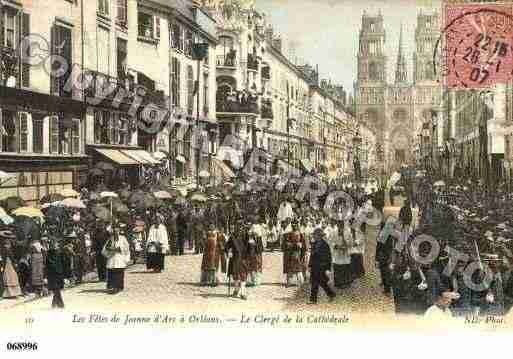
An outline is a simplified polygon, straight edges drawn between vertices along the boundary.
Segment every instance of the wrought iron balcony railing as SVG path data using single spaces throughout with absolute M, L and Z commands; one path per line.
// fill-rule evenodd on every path
M 238 62 L 235 49 L 233 50 L 224 55 L 217 55 L 216 60 L 216 65 L 219 67 L 228 67 L 235 68 L 238 66 Z
M 223 96 L 218 96 L 216 103 L 217 108 L 217 112 L 238 113 L 259 114 L 259 107 L 257 101 L 257 97 L 246 93 L 240 92 L 236 92 L 238 93 L 226 94 Z

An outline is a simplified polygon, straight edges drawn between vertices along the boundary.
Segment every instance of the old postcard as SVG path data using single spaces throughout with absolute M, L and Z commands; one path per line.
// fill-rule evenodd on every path
M 85 329 L 161 333 L 176 329 L 307 329 L 438 332 L 509 332 L 513 327 L 513 98 L 513 1 L 415 0 L 0 0 L 0 321 L 1 353 L 37 352 L 41 345 L 37 336 L 60 332 L 70 336 Z

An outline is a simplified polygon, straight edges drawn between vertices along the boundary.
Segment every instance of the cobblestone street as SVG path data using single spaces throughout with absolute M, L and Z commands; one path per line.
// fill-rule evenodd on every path
M 64 299 L 67 310 L 141 311 L 172 310 L 201 312 L 234 311 L 273 311 L 325 310 L 349 313 L 389 313 L 394 309 L 391 299 L 383 296 L 379 287 L 379 274 L 374 267 L 374 261 L 376 230 L 371 227 L 368 234 L 368 245 L 366 253 L 365 267 L 367 272 L 365 277 L 354 282 L 351 288 L 339 291 L 336 303 L 328 304 L 324 293 L 321 290 L 320 304 L 316 306 L 306 306 L 310 287 L 299 289 L 295 287 L 285 288 L 283 284 L 282 265 L 282 254 L 278 252 L 264 254 L 263 283 L 259 288 L 248 288 L 248 301 L 227 297 L 228 289 L 227 284 L 223 283 L 216 288 L 198 286 L 201 256 L 187 255 L 181 257 L 171 256 L 166 257 L 166 269 L 162 274 L 147 273 L 144 265 L 140 264 L 130 267 L 126 273 L 125 291 L 112 297 L 104 292 L 105 283 L 91 282 L 64 291 Z M 22 300 L 14 301 L 0 300 L 0 309 L 30 311 L 49 310 L 51 297 L 23 302 Z

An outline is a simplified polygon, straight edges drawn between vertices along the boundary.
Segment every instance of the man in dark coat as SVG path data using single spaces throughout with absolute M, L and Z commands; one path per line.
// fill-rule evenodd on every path
M 228 276 L 233 278 L 235 290 L 232 296 L 237 297 L 240 295 L 240 299 L 247 300 L 246 291 L 246 283 L 249 270 L 249 253 L 248 230 L 241 222 L 239 222 L 237 228 L 226 244 L 225 251 L 229 259 L 228 270 Z
M 382 283 L 384 288 L 384 295 L 391 295 L 392 283 L 393 280 L 390 265 L 392 261 L 392 255 L 394 248 L 395 239 L 393 236 L 393 222 L 388 219 L 386 223 L 382 223 L 380 232 L 378 238 L 375 255 L 376 267 L 378 267 L 380 271 Z
M 106 228 L 108 224 L 103 221 L 98 221 L 94 233 L 94 239 L 93 237 L 94 245 L 94 249 L 96 261 L 96 265 L 98 274 L 98 281 L 102 282 L 106 281 L 106 258 L 102 255 L 102 251 L 109 238 L 109 234 Z
M 311 275 L 311 287 L 310 304 L 316 304 L 318 295 L 319 285 L 325 291 L 328 296 L 330 301 L 334 300 L 336 296 L 335 292 L 328 285 L 330 272 L 332 264 L 332 257 L 330 248 L 328 244 L 325 240 L 325 233 L 322 229 L 318 228 L 313 232 L 314 242 L 311 249 L 310 263 L 309 264 Z
M 46 264 L 46 271 L 48 286 L 48 290 L 53 292 L 52 308 L 57 308 L 64 309 L 64 304 L 61 291 L 64 287 L 64 271 L 63 254 L 59 244 L 59 238 L 52 236 L 50 239 L 50 247 L 47 255 Z

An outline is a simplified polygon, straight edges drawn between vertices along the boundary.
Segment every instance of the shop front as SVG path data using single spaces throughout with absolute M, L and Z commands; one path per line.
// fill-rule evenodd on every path
M 73 188 L 78 189 L 84 184 L 88 169 L 88 159 L 84 152 L 84 107 L 82 102 L 66 97 L 58 97 L 16 88 L 0 86 L 0 170 L 12 174 L 12 178 L 0 186 L 0 199 L 12 196 L 19 196 L 31 205 L 37 205 L 41 199 L 48 194 L 58 192 L 66 188 Z

